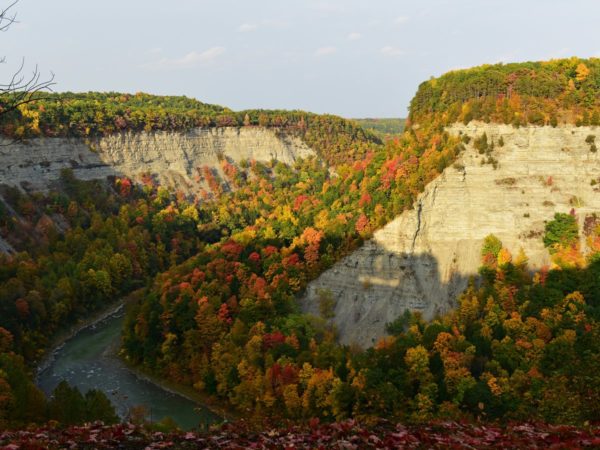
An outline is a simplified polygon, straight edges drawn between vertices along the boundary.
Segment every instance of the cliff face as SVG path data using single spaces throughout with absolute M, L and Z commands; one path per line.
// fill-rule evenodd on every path
M 220 158 L 238 162 L 244 159 L 266 162 L 274 159 L 288 164 L 316 153 L 298 138 L 287 135 L 281 135 L 270 129 L 255 127 L 232 128 L 222 128 L 196 129 L 184 132 L 123 133 L 90 140 L 81 139 L 49 138 L 34 139 L 29 142 L 0 147 L 0 184 L 16 185 L 34 190 L 46 190 L 50 182 L 58 178 L 62 169 L 71 168 L 76 177 L 82 179 L 101 179 L 111 175 L 128 176 L 135 179 L 142 173 L 154 174 L 162 185 L 191 193 L 204 186 L 199 177 L 201 167 L 206 165 L 221 175 Z
M 452 307 L 457 296 L 467 285 L 470 276 L 477 273 L 483 239 L 490 233 L 494 233 L 515 256 L 522 247 L 528 257 L 530 267 L 538 268 L 551 262 L 542 242 L 545 222 L 551 220 L 556 212 L 568 212 L 574 208 L 582 228 L 584 218 L 600 210 L 600 189 L 591 181 L 600 179 L 599 155 L 591 150 L 586 138 L 600 131 L 589 127 L 516 127 L 471 122 L 468 126 L 455 125 L 446 130 L 452 134 L 466 134 L 472 139 L 456 163 L 431 183 L 418 198 L 413 209 L 402 214 L 379 231 L 357 251 L 345 258 L 310 284 L 301 303 L 306 312 L 319 314 L 319 299 L 323 292 L 331 291 L 336 301 L 334 322 L 339 330 L 341 343 L 368 346 L 385 334 L 385 325 L 408 309 L 420 311 L 427 319 Z M 484 134 L 496 145 L 491 155 L 496 161 L 496 167 L 473 147 L 474 139 Z M 500 137 L 505 144 L 499 147 Z

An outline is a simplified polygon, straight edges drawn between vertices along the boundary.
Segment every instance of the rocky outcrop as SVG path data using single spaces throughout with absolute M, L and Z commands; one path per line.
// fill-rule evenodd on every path
M 385 334 L 385 325 L 408 309 L 422 312 L 427 319 L 452 307 L 457 296 L 467 285 L 470 276 L 475 275 L 480 264 L 480 251 L 483 239 L 489 234 L 494 233 L 515 256 L 522 247 L 528 257 L 530 267 L 534 268 L 549 264 L 549 256 L 541 240 L 546 220 L 551 220 L 556 212 L 568 212 L 574 208 L 582 226 L 585 217 L 600 211 L 600 178 L 600 158 L 586 141 L 587 136 L 600 135 L 600 129 L 585 127 L 529 127 L 515 128 L 503 125 L 473 123 L 448 127 L 450 134 L 465 134 L 473 138 L 455 164 L 430 183 L 418 198 L 413 209 L 404 213 L 375 233 L 373 238 L 352 254 L 342 260 L 309 285 L 301 303 L 304 311 L 319 314 L 319 297 L 332 293 L 336 302 L 334 319 L 341 343 L 368 346 Z M 484 133 L 495 145 L 492 155 L 496 164 L 488 163 L 488 156 L 480 154 L 473 146 L 474 139 Z
M 38 190 L 46 190 L 51 182 L 59 177 L 62 169 L 72 169 L 76 177 L 82 179 L 101 179 L 111 175 L 127 176 L 136 179 L 142 173 L 153 174 L 162 185 L 181 190 L 187 193 L 195 193 L 203 185 L 200 168 L 207 166 L 222 176 L 220 160 L 225 159 L 235 162 L 252 159 L 264 162 L 274 159 L 284 163 L 293 163 L 296 159 L 314 155 L 314 151 L 298 138 L 280 133 L 273 129 L 257 127 L 227 128 L 200 128 L 185 132 L 122 133 L 95 139 L 41 138 L 22 143 L 0 146 L 0 183 Z

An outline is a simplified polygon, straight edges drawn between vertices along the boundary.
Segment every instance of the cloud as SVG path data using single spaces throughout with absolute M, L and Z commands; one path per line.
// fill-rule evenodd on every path
M 243 33 L 248 32 L 252 32 L 257 30 L 258 26 L 257 24 L 249 23 L 244 23 L 238 27 L 238 32 Z
M 408 22 L 409 18 L 406 16 L 398 16 L 394 21 L 394 23 L 400 25 L 405 23 Z
M 208 49 L 202 52 L 192 51 L 180 58 L 163 58 L 157 61 L 145 64 L 141 67 L 157 70 L 187 68 L 203 64 L 207 64 L 212 62 L 226 51 L 224 47 L 217 46 Z
M 396 47 L 390 46 L 384 46 L 384 47 L 380 49 L 380 53 L 385 56 L 392 57 L 401 56 L 405 54 L 405 51 Z
M 362 36 L 360 33 L 356 32 L 351 32 L 353 33 L 348 34 L 347 39 L 350 41 L 354 41 L 358 40 L 362 38 Z
M 333 54 L 337 51 L 336 47 L 330 46 L 326 46 L 328 47 L 322 47 L 317 49 L 314 54 L 319 57 L 325 56 Z

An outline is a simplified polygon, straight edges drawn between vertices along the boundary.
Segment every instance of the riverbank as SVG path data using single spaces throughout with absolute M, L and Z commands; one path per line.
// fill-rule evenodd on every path
M 183 397 L 206 408 L 216 415 L 229 422 L 237 420 L 241 418 L 240 414 L 232 408 L 227 406 L 223 406 L 221 402 L 205 394 L 199 392 L 190 386 L 164 379 L 160 377 L 148 370 L 134 365 L 121 356 L 118 356 L 124 365 L 137 377 L 154 385 L 166 391 Z
M 156 404 L 152 407 L 154 411 L 171 407 L 173 400 L 160 401 L 162 391 L 167 398 L 171 394 L 190 402 L 190 408 L 207 411 L 213 418 L 205 418 L 196 423 L 208 425 L 237 418 L 236 412 L 224 407 L 213 399 L 199 393 L 190 387 L 171 382 L 129 363 L 118 354 L 121 348 L 120 337 L 122 326 L 106 325 L 117 319 L 122 324 L 124 311 L 129 299 L 121 299 L 65 329 L 52 339 L 52 345 L 37 367 L 36 382 L 40 387 L 44 385 L 48 394 L 59 376 L 82 389 L 103 388 L 108 395 L 114 395 L 118 391 L 123 398 L 130 397 L 140 399 L 140 392 L 149 392 L 144 389 L 132 391 L 127 390 L 122 371 L 129 373 L 131 378 L 150 384 L 157 390 L 153 398 L 161 407 Z M 64 365 L 65 352 L 73 358 L 73 348 L 87 356 L 76 356 L 76 366 Z M 97 385 L 92 382 L 101 365 L 105 372 L 102 378 L 97 379 Z M 116 389 L 107 389 L 106 379 L 113 379 L 116 384 Z M 97 337 L 82 346 L 79 341 L 89 339 L 89 333 Z M 123 409 L 120 414 L 124 418 L 128 409 Z M 107 326 L 113 330 L 107 334 Z M 75 372 L 79 378 L 74 382 Z M 108 336 L 114 336 L 110 342 Z M 138 400 L 140 405 L 145 400 Z M 136 386 L 130 384 L 130 388 Z M 131 403 L 129 407 L 136 405 Z
M 51 340 L 46 353 L 36 365 L 35 373 L 37 378 L 42 372 L 51 366 L 55 358 L 56 353 L 60 351 L 67 341 L 74 338 L 82 331 L 94 326 L 107 319 L 124 311 L 126 300 L 120 299 L 110 305 L 95 312 L 88 317 L 79 319 L 78 321 L 67 328 L 57 333 Z

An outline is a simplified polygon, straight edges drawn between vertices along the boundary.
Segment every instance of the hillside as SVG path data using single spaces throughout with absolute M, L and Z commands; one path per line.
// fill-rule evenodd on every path
M 531 420 L 582 425 L 599 417 L 600 331 L 597 201 L 598 170 L 594 131 L 599 60 L 573 60 L 489 66 L 451 73 L 423 83 L 414 99 L 406 132 L 384 143 L 344 119 L 291 112 L 284 125 L 279 112 L 205 113 L 238 117 L 234 123 L 210 123 L 209 135 L 261 133 L 260 139 L 301 140 L 278 161 L 244 163 L 229 152 L 222 168 L 233 189 L 221 189 L 213 179 L 213 196 L 200 202 L 167 190 L 151 179 L 139 184 L 122 175 L 103 183 L 77 180 L 69 171 L 61 172 L 57 189 L 41 194 L 5 189 L 6 206 L 0 218 L 6 236 L 17 236 L 25 229 L 35 230 L 37 241 L 16 240 L 28 253 L 3 258 L 0 274 L 1 327 L 6 369 L 17 353 L 33 361 L 47 342 L 40 324 L 59 324 L 137 288 L 124 327 L 123 352 L 129 363 L 188 386 L 252 418 L 343 420 L 350 417 L 372 421 L 378 417 L 424 424 L 434 419 L 467 420 Z M 98 128 L 88 139 L 133 139 L 141 153 L 155 151 L 144 143 L 177 133 L 189 136 L 199 124 L 196 118 L 180 129 Z M 24 129 L 34 147 L 55 129 L 66 139 L 86 139 L 70 133 L 61 120 L 37 127 L 30 108 L 14 120 L 29 123 Z M 8 392 L 26 401 L 14 382 L 22 370 L 3 380 Z M 38 420 L 21 412 L 21 423 Z
M 600 163 L 597 152 L 592 151 L 589 137 L 600 131 L 595 127 L 566 125 L 555 127 L 525 126 L 518 128 L 507 125 L 472 121 L 467 126 L 460 123 L 446 128 L 447 132 L 468 142 L 454 164 L 427 186 L 417 199 L 414 208 L 397 217 L 375 233 L 372 240 L 325 272 L 309 286 L 303 299 L 304 311 L 319 315 L 319 299 L 325 291 L 335 298 L 335 323 L 339 332 L 339 340 L 345 344 L 372 345 L 385 335 L 386 323 L 399 316 L 407 309 L 420 312 L 427 321 L 455 307 L 457 296 L 466 288 L 470 278 L 477 275 L 480 264 L 480 252 L 485 238 L 490 234 L 496 235 L 514 256 L 524 251 L 531 269 L 539 270 L 552 264 L 551 255 L 542 240 L 545 224 L 552 220 L 556 212 L 576 214 L 581 236 L 580 250 L 585 256 L 596 251 L 590 243 L 591 224 L 600 210 L 597 182 L 600 176 Z M 484 135 L 488 150 L 481 152 L 477 147 Z
M 377 134 L 383 138 L 399 135 L 404 131 L 406 120 L 398 118 L 366 118 L 362 119 L 352 119 L 364 129 L 369 130 Z

